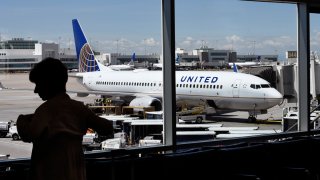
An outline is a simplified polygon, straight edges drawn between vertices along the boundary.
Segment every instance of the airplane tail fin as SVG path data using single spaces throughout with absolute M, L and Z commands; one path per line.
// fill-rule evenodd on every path
M 176 59 L 175 64 L 178 65 L 180 64 L 180 59 L 179 54 Z
M 238 69 L 236 64 L 234 62 L 233 65 L 233 70 L 234 72 L 238 72 Z
M 74 37 L 75 44 L 76 48 L 76 52 L 78 60 L 79 66 L 79 72 L 89 72 L 100 71 L 101 68 L 103 68 L 103 65 L 98 62 L 95 58 L 94 54 L 88 42 L 87 41 L 85 36 L 79 23 L 77 19 L 73 19 L 72 21 Z
M 135 53 L 133 53 L 131 59 L 131 61 L 127 64 L 130 65 L 134 65 L 134 63 L 136 60 Z

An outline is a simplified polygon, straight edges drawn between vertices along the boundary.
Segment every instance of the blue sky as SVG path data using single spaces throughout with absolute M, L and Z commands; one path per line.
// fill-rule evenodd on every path
M 2 41 L 16 37 L 30 38 L 44 42 L 53 42 L 60 43 L 62 47 L 74 47 L 71 20 L 77 18 L 82 26 L 89 41 L 95 50 L 106 52 L 119 52 L 125 54 L 136 52 L 136 54 L 161 53 L 161 0 L 92 0 L 88 1 L 78 0 L 56 0 L 52 1 L 34 0 L 7 0 L 1 3 L 0 12 L 0 31 Z M 251 2 L 236 0 L 176 0 L 176 46 L 189 51 L 202 45 L 218 49 L 234 49 L 240 54 L 279 54 L 282 58 L 286 50 L 296 50 L 296 6 L 292 4 L 280 4 Z M 320 46 L 320 20 L 319 15 L 311 15 L 311 50 L 318 50 Z

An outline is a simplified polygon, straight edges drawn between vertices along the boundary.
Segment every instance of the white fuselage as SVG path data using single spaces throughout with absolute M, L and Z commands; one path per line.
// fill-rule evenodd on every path
M 232 69 L 233 67 L 234 64 L 240 67 L 247 67 L 260 65 L 260 62 L 236 62 L 234 63 L 228 63 L 228 64 Z
M 176 71 L 176 96 L 177 100 L 213 100 L 216 107 L 220 109 L 241 110 L 265 110 L 278 104 L 282 101 L 282 96 L 276 89 L 272 88 L 266 80 L 252 75 L 240 73 L 230 72 L 204 71 Z M 83 84 L 90 90 L 105 92 L 107 94 L 113 95 L 146 96 L 162 98 L 163 80 L 162 71 L 98 71 L 96 72 L 88 72 L 83 74 Z

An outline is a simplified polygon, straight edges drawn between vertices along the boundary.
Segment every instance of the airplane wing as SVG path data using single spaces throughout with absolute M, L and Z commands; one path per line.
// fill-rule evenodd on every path
M 158 93 L 152 93 L 154 92 L 140 94 L 140 93 L 121 92 L 113 91 L 90 91 L 92 90 L 85 91 L 71 90 L 67 90 L 67 93 L 76 93 L 79 97 L 83 97 L 87 96 L 91 94 L 98 95 L 103 95 L 109 97 L 123 96 L 130 97 L 145 97 L 149 96 L 152 97 L 156 97 L 161 98 L 162 96 L 162 94 Z

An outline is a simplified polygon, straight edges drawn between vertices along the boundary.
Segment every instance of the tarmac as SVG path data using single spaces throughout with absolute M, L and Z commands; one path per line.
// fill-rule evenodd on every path
M 28 80 L 28 73 L 15 73 L 13 74 L 0 74 L 0 80 L 1 84 L 9 89 L 0 89 L 0 121 L 11 121 L 15 122 L 17 118 L 20 114 L 28 114 L 33 113 L 39 105 L 43 102 L 39 96 L 33 92 L 35 85 Z M 259 129 L 264 130 L 281 130 L 282 109 L 287 106 L 292 106 L 292 104 L 283 103 L 282 105 L 273 107 L 274 108 L 269 109 L 267 114 L 259 115 L 258 114 L 256 123 L 248 123 L 248 112 L 234 112 L 216 115 L 207 115 L 207 119 L 203 123 L 222 123 L 224 127 L 258 126 Z M 10 159 L 21 158 L 30 158 L 32 147 L 32 143 L 25 143 L 21 141 L 14 141 L 10 138 L 0 138 L 0 154 L 10 154 Z M 73 90 L 80 91 L 87 90 L 74 78 L 70 76 L 67 85 L 67 91 L 71 91 Z M 96 95 L 90 95 L 86 97 L 79 97 L 74 93 L 68 93 L 70 97 L 76 100 L 82 101 L 86 104 L 95 102 L 93 100 L 100 97 Z

